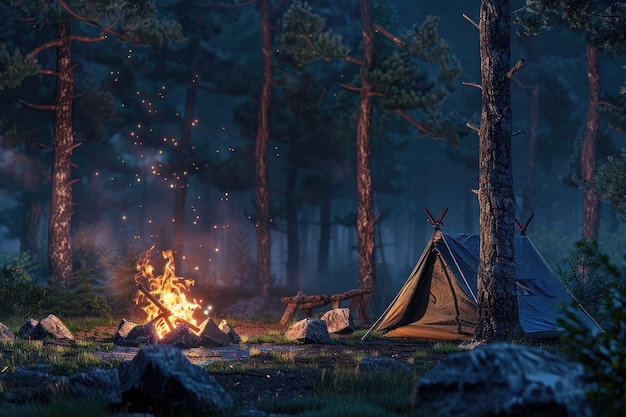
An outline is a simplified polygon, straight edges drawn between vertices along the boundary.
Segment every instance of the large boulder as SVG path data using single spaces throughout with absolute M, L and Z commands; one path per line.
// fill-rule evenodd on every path
M 12 332 L 7 326 L 2 323 L 0 323 L 0 341 L 13 341 L 15 340 L 15 336 Z
M 541 349 L 512 344 L 500 343 L 477 347 L 475 350 L 450 355 L 446 360 L 421 377 L 414 392 L 413 405 L 427 414 L 431 412 L 437 415 L 469 415 L 479 417 L 513 416 L 530 415 L 535 416 L 592 417 L 591 407 L 585 395 L 587 386 L 582 365 L 568 361 L 562 357 Z
M 70 331 L 59 318 L 52 314 L 49 314 L 48 316 L 38 322 L 31 334 L 31 338 L 38 340 L 46 338 L 51 338 L 57 340 L 65 339 L 72 340 L 75 338 Z
M 296 341 L 303 343 L 313 343 L 322 344 L 330 342 L 330 336 L 327 329 L 326 322 L 318 318 L 306 318 L 294 324 L 287 330 L 284 336 L 287 340 Z
M 354 332 L 354 325 L 352 317 L 349 308 L 336 308 L 328 311 L 322 315 L 321 319 L 325 321 L 327 326 L 328 333 L 347 334 Z
M 233 407 L 233 402 L 230 396 L 208 372 L 202 368 L 193 364 L 175 347 L 167 345 L 152 345 L 141 349 L 131 361 L 123 362 L 119 368 L 124 403 L 129 405 L 133 409 L 152 409 L 166 411 L 172 415 L 219 415 L 227 412 Z

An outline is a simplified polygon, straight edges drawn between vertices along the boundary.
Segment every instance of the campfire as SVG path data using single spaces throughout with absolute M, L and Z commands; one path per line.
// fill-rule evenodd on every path
M 146 313 L 148 321 L 152 321 L 158 336 L 161 339 L 180 325 L 185 324 L 189 329 L 199 335 L 201 329 L 192 315 L 201 307 L 202 300 L 198 301 L 194 299 L 190 301 L 187 297 L 191 288 L 194 284 L 194 280 L 190 280 L 175 276 L 175 268 L 172 250 L 162 251 L 162 255 L 166 262 L 161 275 L 154 277 L 154 268 L 150 261 L 154 245 L 139 258 L 136 264 L 138 272 L 135 276 L 137 291 L 134 301 Z
M 232 343 L 240 343 L 240 338 L 224 319 L 218 326 L 210 317 L 198 324 L 193 316 L 196 311 L 201 308 L 202 300 L 189 299 L 190 288 L 194 285 L 194 281 L 176 276 L 175 271 L 173 254 L 171 250 L 166 250 L 161 252 L 165 262 L 162 274 L 154 277 L 154 267 L 150 260 L 154 246 L 149 249 L 136 261 L 137 271 L 135 278 L 137 291 L 133 300 L 146 314 L 146 324 L 140 326 L 123 318 L 113 338 L 113 342 L 118 345 L 135 346 L 146 344 L 169 344 L 184 348 L 204 346 L 226 346 Z

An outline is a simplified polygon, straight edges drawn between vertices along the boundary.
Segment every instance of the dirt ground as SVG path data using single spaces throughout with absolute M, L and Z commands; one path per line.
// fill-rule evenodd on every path
M 439 360 L 437 355 L 433 355 L 433 342 L 424 341 L 369 338 L 363 341 L 354 336 L 348 335 L 336 336 L 331 337 L 348 339 L 328 344 L 282 344 L 278 345 L 255 343 L 244 343 L 223 348 L 205 348 L 183 349 L 183 353 L 194 363 L 204 365 L 220 362 L 226 362 L 212 373 L 219 383 L 230 392 L 245 409 L 256 409 L 261 401 L 290 398 L 313 393 L 315 383 L 319 381 L 321 373 L 327 373 L 338 367 L 354 367 L 357 359 L 367 357 L 389 357 L 408 363 L 412 361 L 417 351 L 426 351 L 432 354 L 428 356 L 435 362 Z M 97 354 L 102 360 L 107 361 L 114 359 L 121 360 L 131 359 L 139 349 L 116 346 L 111 350 L 112 337 L 117 329 L 113 327 L 97 327 L 85 332 L 79 332 L 74 335 L 76 339 L 90 339 L 95 341 L 96 345 L 103 344 L 103 350 Z M 239 336 L 246 340 L 265 335 L 272 331 L 283 333 L 288 328 L 277 324 L 246 320 L 235 320 L 234 329 Z M 27 391 L 32 388 L 32 384 L 40 385 L 44 382 L 41 378 L 13 380 L 5 373 L 0 375 L 4 382 L 4 403 L 8 397 L 19 397 L 20 391 Z

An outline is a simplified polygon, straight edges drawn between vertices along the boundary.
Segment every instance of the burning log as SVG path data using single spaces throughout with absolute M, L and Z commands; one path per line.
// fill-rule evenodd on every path
M 136 286 L 161 312 L 154 320 L 155 323 L 162 319 L 167 325 L 171 332 L 175 327 L 170 320 L 173 315 L 171 311 L 167 308 L 158 300 L 142 285 L 138 283 Z M 185 324 L 192 330 L 196 333 L 200 331 L 199 327 L 182 318 L 174 317 L 174 322 L 176 325 Z
M 307 296 L 300 290 L 294 297 L 281 297 L 281 302 L 287 304 L 285 311 L 280 321 L 280 325 L 286 325 L 293 316 L 298 308 L 303 311 L 307 317 L 311 317 L 311 310 L 325 305 L 330 304 L 333 309 L 339 308 L 341 301 L 354 298 L 357 303 L 362 303 L 362 296 L 369 293 L 370 289 L 357 289 L 330 296 L 326 294 Z

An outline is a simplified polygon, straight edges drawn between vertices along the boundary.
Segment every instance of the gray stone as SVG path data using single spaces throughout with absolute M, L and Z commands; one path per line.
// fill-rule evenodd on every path
M 242 341 L 240 337 L 235 331 L 227 322 L 226 320 L 222 320 L 218 326 L 220 330 L 224 333 L 228 335 L 231 343 L 238 344 Z
M 63 394 L 73 399 L 93 399 L 101 401 L 108 405 L 120 404 L 122 402 L 121 385 L 118 369 L 105 370 L 97 368 L 93 368 L 86 372 L 75 374 L 68 377 L 60 377 L 54 382 L 54 386 Z
M 287 330 L 284 336 L 287 340 L 296 341 L 303 343 L 315 343 L 322 344 L 330 342 L 330 336 L 327 329 L 326 322 L 318 318 L 306 318 L 294 324 Z
M 119 336 L 116 340 L 114 335 L 114 343 L 121 346 L 136 346 L 153 344 L 158 342 L 159 338 L 153 322 L 149 322 L 144 325 L 137 325 L 131 327 L 132 323 L 123 321 L 119 324 L 122 329 L 119 328 L 115 335 Z M 131 330 L 128 330 L 129 326 Z M 127 336 L 124 336 L 125 332 Z
M 158 343 L 172 345 L 181 348 L 190 348 L 197 347 L 201 345 L 201 338 L 196 334 L 185 324 L 181 324 L 169 332 L 160 339 Z
M 561 357 L 541 349 L 512 344 L 500 343 L 481 346 L 471 351 L 449 355 L 446 360 L 421 377 L 414 392 L 413 405 L 426 413 L 437 412 L 444 415 L 499 416 L 520 415 L 578 417 L 592 417 L 591 407 L 585 395 L 588 386 L 584 379 L 584 372 L 581 364 L 570 362 Z
M 152 409 L 166 411 L 173 415 L 192 415 L 210 412 L 214 415 L 222 414 L 230 410 L 233 405 L 232 399 L 229 395 L 206 370 L 191 363 L 177 348 L 167 345 L 150 345 L 140 350 L 132 361 L 124 362 L 119 367 L 123 401 L 132 408 L 141 410 Z
M 113 337 L 113 344 L 119 344 L 118 342 L 122 341 L 127 338 L 132 329 L 138 325 L 133 322 L 129 321 L 125 319 L 122 319 Z
M 325 321 L 327 326 L 328 333 L 347 334 L 354 332 L 354 325 L 352 317 L 349 308 L 336 308 L 328 311 L 322 315 L 321 319 Z
M 231 340 L 230 336 L 222 331 L 215 323 L 210 317 L 199 326 L 202 330 L 200 334 L 200 341 L 201 345 L 211 347 L 224 347 L 230 345 Z
M 15 340 L 15 336 L 12 332 L 7 326 L 2 323 L 0 323 L 0 341 L 13 341 Z
M 33 319 L 30 319 L 24 323 L 20 328 L 17 333 L 17 337 L 25 339 L 31 339 L 32 338 L 32 334 L 36 327 L 38 323 L 38 321 Z
M 405 363 L 395 359 L 386 357 L 373 357 L 371 358 L 364 358 L 357 363 L 356 372 L 359 373 L 381 373 L 388 372 L 397 374 L 400 373 L 408 374 L 411 372 L 411 368 Z
M 48 337 L 56 340 L 65 339 L 73 340 L 75 338 L 70 331 L 59 318 L 50 313 L 47 317 L 39 321 L 32 332 L 31 336 L 33 339 L 40 340 Z

